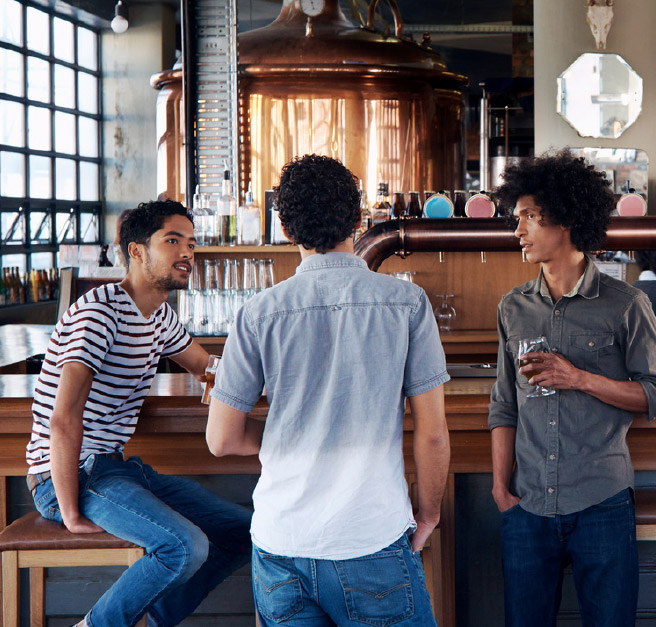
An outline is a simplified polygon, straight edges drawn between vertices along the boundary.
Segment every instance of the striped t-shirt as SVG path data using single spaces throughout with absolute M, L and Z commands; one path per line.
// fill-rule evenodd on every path
M 93 453 L 107 453 L 121 451 L 134 432 L 142 403 L 149 390 L 161 356 L 172 356 L 185 350 L 192 340 L 169 305 L 165 302 L 146 320 L 127 292 L 117 284 L 107 284 L 86 293 L 71 306 L 58 323 L 49 342 L 42 369 L 36 385 L 32 409 L 34 417 L 31 438 L 27 448 L 27 461 L 30 467 L 29 473 L 40 473 L 50 470 L 50 421 L 63 365 L 72 361 L 81 362 L 94 372 L 92 385 L 83 413 L 83 437 L 80 454 L 80 462 Z

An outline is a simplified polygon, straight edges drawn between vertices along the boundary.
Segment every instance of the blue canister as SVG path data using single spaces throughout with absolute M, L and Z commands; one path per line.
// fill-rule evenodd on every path
M 453 216 L 454 210 L 454 205 L 450 198 L 445 193 L 438 193 L 429 197 L 424 204 L 423 213 L 426 218 L 449 218 Z

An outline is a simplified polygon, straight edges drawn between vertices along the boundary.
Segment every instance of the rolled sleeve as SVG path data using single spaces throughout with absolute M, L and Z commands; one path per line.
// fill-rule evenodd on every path
M 516 428 L 518 419 L 518 411 L 516 389 L 516 372 L 513 354 L 507 350 L 507 335 L 503 321 L 502 307 L 503 299 L 497 310 L 498 349 L 497 370 L 497 378 L 491 393 L 491 401 L 489 406 L 488 423 L 490 430 L 500 426 Z
M 646 295 L 639 293 L 624 313 L 623 325 L 626 336 L 625 359 L 626 368 L 632 380 L 640 383 L 644 391 L 648 404 L 648 420 L 656 420 L 656 319 L 651 304 Z
M 410 320 L 409 345 L 404 375 L 404 391 L 407 396 L 415 396 L 428 391 L 446 382 L 450 379 L 446 369 L 446 362 L 443 348 L 440 339 L 436 321 L 429 301 L 423 289 L 420 294 L 417 308 Z
M 264 380 L 257 335 L 254 327 L 246 311 L 246 307 L 242 307 L 236 314 L 235 321 L 227 338 L 216 376 L 216 382 L 210 396 L 240 411 L 250 412 L 261 396 Z

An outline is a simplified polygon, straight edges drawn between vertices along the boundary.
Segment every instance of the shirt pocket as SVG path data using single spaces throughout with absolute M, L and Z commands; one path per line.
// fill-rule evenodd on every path
M 614 344 L 614 337 L 613 333 L 599 333 L 595 334 L 587 333 L 585 334 L 569 335 L 569 349 L 567 357 L 575 367 L 583 369 L 587 371 L 598 371 L 600 358 L 612 351 Z

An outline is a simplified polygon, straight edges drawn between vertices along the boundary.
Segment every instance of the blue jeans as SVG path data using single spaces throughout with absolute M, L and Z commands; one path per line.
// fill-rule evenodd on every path
M 636 539 L 634 502 L 628 488 L 599 504 L 576 513 L 552 517 L 538 516 L 525 511 L 518 505 L 502 513 L 502 541 L 506 623 L 506 627 L 551 627 L 555 625 L 560 602 L 564 566 L 571 563 L 583 627 L 634 627 L 637 603 L 638 581 L 638 561 Z
M 83 515 L 110 533 L 145 548 L 145 556 L 127 569 L 86 615 L 87 624 L 94 627 L 131 627 L 147 612 L 150 624 L 161 626 L 176 625 L 192 612 L 211 590 L 235 569 L 247 563 L 251 550 L 249 528 L 251 513 L 242 507 L 223 500 L 188 479 L 160 474 L 136 457 L 123 461 L 100 455 L 90 455 L 81 466 L 79 474 L 79 506 Z M 51 478 L 36 487 L 34 498 L 36 507 L 43 517 L 62 522 Z
M 419 552 L 413 552 L 408 537 L 404 534 L 400 539 L 379 552 L 354 559 L 336 560 L 285 557 L 271 554 L 254 546 L 252 559 L 254 596 L 261 626 L 326 627 L 362 627 L 366 625 L 377 627 L 397 626 L 402 627 L 436 627 Z

